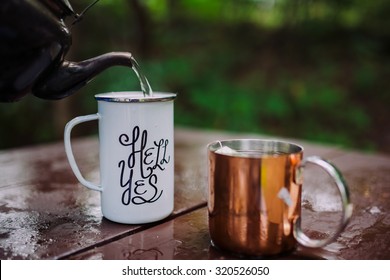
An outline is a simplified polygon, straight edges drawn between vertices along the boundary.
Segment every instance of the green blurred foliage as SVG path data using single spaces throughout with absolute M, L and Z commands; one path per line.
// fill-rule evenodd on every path
M 390 73 L 390 2 L 385 0 L 371 1 L 346 0 L 155 0 L 102 0 L 89 10 L 82 21 L 72 28 L 73 44 L 68 59 L 80 60 L 109 51 L 129 51 L 133 53 L 154 90 L 177 92 L 179 97 L 175 100 L 175 124 L 180 125 L 225 130 L 262 133 L 283 137 L 301 138 L 324 143 L 331 143 L 351 148 L 389 152 L 390 131 L 389 124 L 390 85 L 387 81 Z M 132 70 L 117 66 L 106 71 L 75 95 L 63 101 L 49 102 L 30 97 L 14 104 L 0 104 L 1 137 L 0 148 L 61 139 L 63 127 L 66 121 L 75 116 L 96 112 L 96 104 L 92 95 L 100 92 L 124 90 L 140 90 L 139 83 Z M 75 11 L 82 11 L 92 0 L 72 1 Z M 94 129 L 85 128 L 79 135 L 97 133 Z

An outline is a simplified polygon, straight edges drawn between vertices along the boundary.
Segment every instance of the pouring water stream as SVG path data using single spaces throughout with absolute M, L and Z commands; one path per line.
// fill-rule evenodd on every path
M 147 96 L 151 97 L 153 96 L 153 92 L 151 87 L 146 77 L 141 71 L 140 67 L 136 60 L 135 60 L 133 56 L 131 56 L 132 68 L 135 73 L 137 76 L 140 82 L 141 89 L 145 98 Z

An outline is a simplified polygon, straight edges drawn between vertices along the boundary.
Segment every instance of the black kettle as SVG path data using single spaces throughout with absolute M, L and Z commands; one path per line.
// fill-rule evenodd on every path
M 0 102 L 8 102 L 17 101 L 27 94 L 31 93 L 38 97 L 45 99 L 59 99 L 69 96 L 84 85 L 98 74 L 109 67 L 119 65 L 132 67 L 131 54 L 126 52 L 113 52 L 80 62 L 71 62 L 64 59 L 71 45 L 72 41 L 70 30 L 63 20 L 70 15 L 76 19 L 80 16 L 74 12 L 68 0 L 1 0 L 0 5 Z

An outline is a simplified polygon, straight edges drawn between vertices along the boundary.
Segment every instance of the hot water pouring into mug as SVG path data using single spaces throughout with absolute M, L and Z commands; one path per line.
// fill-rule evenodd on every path
M 151 222 L 166 218 L 173 210 L 174 189 L 173 174 L 174 155 L 173 126 L 173 100 L 177 95 L 172 93 L 153 92 L 148 81 L 141 71 L 137 62 L 129 52 L 113 52 L 79 62 L 66 61 L 65 56 L 70 48 L 72 39 L 70 29 L 64 22 L 65 18 L 71 16 L 75 18 L 74 23 L 79 22 L 87 10 L 98 1 L 95 1 L 80 14 L 75 13 L 68 0 L 11 0 L 0 2 L 0 58 L 2 62 L 0 69 L 0 102 L 10 102 L 17 101 L 30 92 L 39 98 L 56 100 L 64 98 L 74 93 L 102 71 L 113 66 L 125 66 L 132 69 L 140 81 L 141 91 L 104 93 L 95 95 L 98 105 L 98 113 L 75 118 L 66 125 L 64 136 L 65 149 L 72 171 L 82 184 L 101 193 L 101 207 L 103 216 L 115 222 L 135 224 Z M 98 185 L 83 178 L 75 161 L 71 145 L 71 130 L 77 124 L 92 120 L 99 120 L 100 164 L 101 181 Z
M 139 66 L 129 52 L 112 52 L 79 62 L 72 62 L 64 59 L 71 46 L 72 40 L 71 31 L 64 21 L 67 17 L 75 18 L 74 23 L 79 22 L 84 15 L 98 0 L 95 1 L 80 14 L 75 13 L 68 0 L 8 0 L 0 2 L 0 58 L 1 62 L 0 73 L 0 102 L 11 102 L 18 101 L 26 95 L 31 93 L 39 98 L 56 100 L 61 99 L 73 94 L 79 89 L 84 86 L 97 75 L 108 68 L 115 66 L 124 66 L 132 68 L 136 73 L 142 83 L 141 87 L 145 95 L 152 94 L 146 79 L 139 75 Z

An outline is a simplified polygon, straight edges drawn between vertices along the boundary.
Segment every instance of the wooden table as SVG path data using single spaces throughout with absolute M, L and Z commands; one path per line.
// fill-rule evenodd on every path
M 238 258 L 233 255 L 217 250 L 211 246 L 208 232 L 207 203 L 207 169 L 206 144 L 212 141 L 230 138 L 259 138 L 259 135 L 230 134 L 221 132 L 177 128 L 175 132 L 175 204 L 174 213 L 166 219 L 157 223 L 142 225 L 124 225 L 111 222 L 102 217 L 100 209 L 100 193 L 87 189 L 79 184 L 72 172 L 66 158 L 62 142 L 51 144 L 3 151 L 0 152 L 0 259 L 233 259 Z M 354 207 L 353 217 L 345 230 L 336 241 L 321 249 L 311 250 L 299 246 L 295 252 L 277 258 L 292 259 L 390 259 L 390 159 L 389 155 L 370 154 L 354 151 L 347 151 L 336 147 L 315 145 L 301 141 L 295 141 L 305 147 L 305 156 L 318 155 L 330 160 L 342 171 L 349 186 Z M 94 137 L 73 140 L 76 159 L 87 179 L 99 181 L 98 140 Z M 302 215 L 309 232 L 327 235 L 333 224 L 332 209 L 326 209 L 328 202 L 320 202 L 324 209 L 314 209 L 310 202 L 310 197 L 305 200 L 305 194 Z M 317 192 L 320 198 L 325 185 L 329 184 L 312 170 L 307 177 L 308 181 L 303 187 L 307 194 Z

